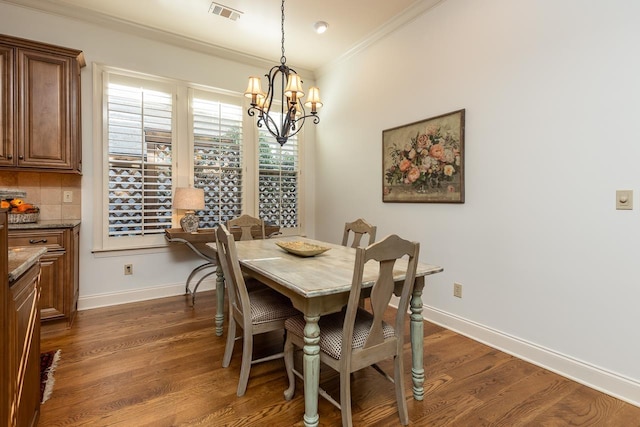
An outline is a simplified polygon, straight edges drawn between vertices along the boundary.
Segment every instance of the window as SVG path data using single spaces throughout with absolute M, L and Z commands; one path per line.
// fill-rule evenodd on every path
M 262 127 L 259 132 L 258 164 L 259 168 L 258 181 L 259 193 L 259 216 L 268 222 L 283 228 L 298 228 L 298 199 L 299 177 L 298 146 L 297 135 L 289 138 L 286 144 L 282 146 Z
M 297 138 L 290 138 L 283 148 L 263 129 L 257 128 L 253 119 L 246 116 L 243 94 L 229 95 L 213 89 L 192 86 L 184 83 L 96 65 L 96 84 L 101 84 L 101 108 L 96 111 L 96 117 L 102 119 L 97 131 L 103 136 L 103 155 L 98 170 L 102 171 L 100 207 L 96 211 L 95 251 L 106 250 L 151 247 L 165 244 L 164 233 L 165 228 L 179 227 L 178 213 L 172 207 L 172 195 L 176 187 L 193 186 L 204 189 L 206 208 L 198 213 L 201 228 L 212 228 L 243 213 L 259 216 L 269 223 L 279 225 L 284 234 L 298 234 L 300 223 L 300 164 Z
M 171 225 L 172 151 L 172 94 L 147 89 L 139 86 L 118 84 L 110 82 L 107 89 L 108 155 L 108 237 L 129 236 L 144 236 L 150 234 L 164 233 L 164 229 Z
M 195 187 L 204 189 L 206 209 L 197 213 L 200 219 L 200 228 L 213 228 L 218 224 L 238 216 L 243 212 L 242 197 L 243 193 L 242 130 L 243 109 L 237 105 L 226 104 L 216 101 L 211 101 L 193 97 L 193 103 L 194 179 Z

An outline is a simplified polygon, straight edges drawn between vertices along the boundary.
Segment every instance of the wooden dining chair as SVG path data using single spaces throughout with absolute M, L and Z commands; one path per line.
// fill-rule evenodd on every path
M 419 252 L 419 243 L 407 241 L 395 235 L 390 235 L 379 242 L 364 248 L 356 248 L 356 256 L 352 284 L 347 306 L 341 312 L 322 317 L 319 322 L 320 330 L 319 344 L 321 361 L 340 373 L 340 404 L 321 388 L 319 393 L 342 411 L 342 427 L 352 426 L 351 407 L 351 393 L 350 374 L 367 366 L 372 366 L 395 384 L 395 391 L 400 420 L 403 425 L 408 425 L 408 417 L 404 385 L 403 350 L 405 317 L 413 289 Z M 285 364 L 289 381 L 289 387 L 284 394 L 287 400 L 292 399 L 295 389 L 295 376 L 303 378 L 302 374 L 294 368 L 294 346 L 303 349 L 305 321 L 304 316 L 297 316 L 284 322 L 287 335 L 284 349 L 285 355 Z M 407 256 L 406 270 L 394 325 L 389 324 L 382 319 L 394 291 L 394 273 L 401 269 L 396 260 Z M 359 307 L 365 264 L 370 261 L 376 263 L 380 266 L 371 291 L 371 312 Z M 374 364 L 388 358 L 394 358 L 394 375 L 393 379 Z
M 240 376 L 237 391 L 237 396 L 243 396 L 246 392 L 251 365 L 257 363 L 283 357 L 283 352 L 252 361 L 253 343 L 253 336 L 280 329 L 284 330 L 284 323 L 287 318 L 301 314 L 291 304 L 289 299 L 267 287 L 260 287 L 248 293 L 246 282 L 240 268 L 233 236 L 224 225 L 220 224 L 216 231 L 216 241 L 219 260 L 223 271 L 228 292 L 229 308 L 229 322 L 226 345 L 222 364 L 225 368 L 229 366 L 236 340 L 242 338 L 243 342 L 243 349 Z M 235 332 L 238 325 L 242 330 L 242 335 L 237 337 Z
M 351 222 L 345 223 L 342 245 L 347 247 L 350 236 L 353 235 L 353 239 L 350 246 L 354 248 L 361 246 L 361 240 L 364 235 L 368 235 L 368 243 L 369 245 L 375 242 L 376 233 L 377 227 L 370 224 L 361 218 Z
M 241 233 L 240 237 L 235 240 L 242 240 L 240 241 L 253 240 L 254 238 L 252 232 L 253 227 L 258 227 L 260 231 L 258 238 L 265 239 L 265 225 L 264 220 L 243 213 L 241 216 L 228 220 L 227 225 L 228 230 L 234 234 L 235 229 L 240 229 Z

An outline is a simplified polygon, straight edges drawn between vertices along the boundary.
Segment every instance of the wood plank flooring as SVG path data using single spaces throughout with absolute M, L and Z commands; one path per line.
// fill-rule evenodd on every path
M 231 365 L 225 369 L 220 366 L 226 337 L 216 337 L 214 322 L 215 292 L 201 292 L 193 309 L 187 297 L 181 296 L 80 312 L 72 329 L 63 331 L 43 330 L 42 351 L 61 348 L 62 356 L 56 372 L 53 395 L 41 408 L 40 426 L 301 426 L 304 407 L 302 384 L 298 381 L 294 400 L 287 402 L 282 395 L 288 385 L 282 359 L 252 366 L 247 394 L 239 399 L 236 395 L 242 345 L 237 341 Z M 411 396 L 410 347 L 406 345 L 405 360 L 408 408 L 411 426 L 640 426 L 640 409 L 425 321 L 425 401 L 416 403 Z M 399 426 L 392 384 L 369 367 L 354 374 L 352 382 L 354 426 Z M 340 412 L 322 398 L 319 402 L 320 426 L 340 426 Z M 282 345 L 282 333 L 275 333 L 256 340 L 256 353 L 267 353 Z M 339 384 L 335 375 L 328 369 L 321 374 L 324 387 L 338 397 Z M 392 373 L 392 362 L 386 362 L 381 367 Z

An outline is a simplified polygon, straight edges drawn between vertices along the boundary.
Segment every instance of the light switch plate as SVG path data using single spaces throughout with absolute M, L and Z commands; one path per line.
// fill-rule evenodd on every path
M 633 210 L 633 190 L 616 190 L 616 210 Z

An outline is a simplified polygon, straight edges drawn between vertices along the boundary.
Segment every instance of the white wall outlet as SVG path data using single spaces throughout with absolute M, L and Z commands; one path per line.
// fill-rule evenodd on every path
M 127 275 L 133 275 L 133 265 L 131 264 L 125 264 L 124 267 L 124 274 Z
M 462 298 L 462 284 L 456 283 L 454 283 L 454 290 L 453 294 L 455 297 Z
M 633 190 L 616 190 L 616 210 L 633 210 Z
M 73 192 L 71 191 L 64 191 L 63 194 L 63 202 L 66 203 L 72 203 L 73 201 Z

